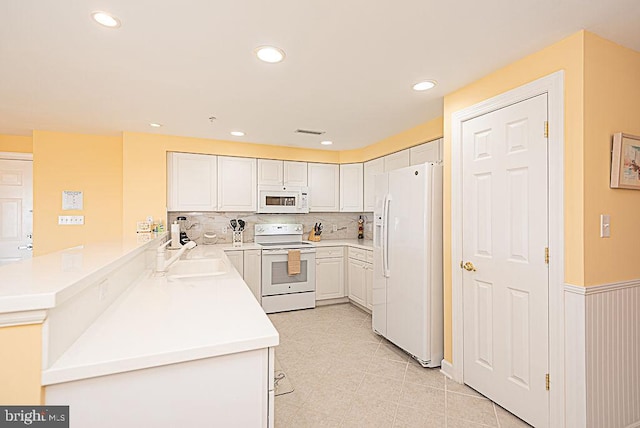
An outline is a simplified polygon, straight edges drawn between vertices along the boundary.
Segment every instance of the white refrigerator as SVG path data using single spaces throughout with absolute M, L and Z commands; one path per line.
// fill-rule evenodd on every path
M 411 355 L 424 367 L 440 367 L 443 356 L 443 293 L 442 254 L 442 164 L 426 163 L 394 170 L 375 176 L 374 248 L 373 309 L 373 330 Z

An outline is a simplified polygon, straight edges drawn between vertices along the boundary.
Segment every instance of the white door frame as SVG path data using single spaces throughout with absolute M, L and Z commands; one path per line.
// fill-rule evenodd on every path
M 550 426 L 564 426 L 564 310 L 563 297 L 564 275 L 564 131 L 564 71 L 559 71 L 459 111 L 452 113 L 451 168 L 451 234 L 452 304 L 452 332 L 453 360 L 451 364 L 443 360 L 443 371 L 461 384 L 464 380 L 463 363 L 464 350 L 462 270 L 457 267 L 462 258 L 462 126 L 464 122 L 471 119 L 544 93 L 548 94 L 549 150 L 549 242 L 550 259 L 549 268 L 549 371 L 551 381 L 550 394 Z

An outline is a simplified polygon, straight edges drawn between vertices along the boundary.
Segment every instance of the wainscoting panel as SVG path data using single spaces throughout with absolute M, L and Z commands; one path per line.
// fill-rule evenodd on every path
M 586 364 L 584 375 L 586 398 L 585 415 L 587 427 L 618 427 L 623 428 L 640 427 L 640 281 L 627 282 L 586 288 L 570 286 L 565 287 L 567 303 L 574 307 L 573 311 L 567 312 L 568 317 L 575 313 L 577 319 L 567 321 L 574 325 L 579 324 L 579 307 L 584 306 L 584 356 Z M 571 365 L 574 357 L 581 358 L 579 349 L 567 349 L 567 365 Z M 567 384 L 567 391 L 572 390 L 572 385 Z M 574 327 L 574 335 L 581 329 Z

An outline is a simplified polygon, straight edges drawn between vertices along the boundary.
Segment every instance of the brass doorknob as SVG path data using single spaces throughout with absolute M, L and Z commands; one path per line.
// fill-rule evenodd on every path
M 468 271 L 476 271 L 476 269 L 472 262 L 467 262 L 463 264 L 463 262 L 461 262 L 461 268 L 462 268 Z

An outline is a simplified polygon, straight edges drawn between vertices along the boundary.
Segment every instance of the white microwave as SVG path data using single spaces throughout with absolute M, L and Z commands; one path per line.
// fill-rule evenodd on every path
M 307 187 L 291 186 L 283 186 L 263 185 L 258 187 L 258 213 L 298 213 L 300 214 L 309 212 L 309 192 Z

